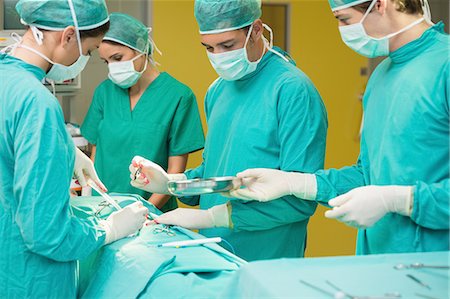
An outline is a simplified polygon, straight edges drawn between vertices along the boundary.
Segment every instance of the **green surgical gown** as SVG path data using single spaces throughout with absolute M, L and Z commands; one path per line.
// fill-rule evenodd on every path
M 104 244 L 104 231 L 96 230 L 94 222 L 73 217 L 69 202 L 69 190 L 75 158 L 74 145 L 65 128 L 62 111 L 57 100 L 41 82 L 45 75 L 44 70 L 4 54 L 0 54 L 0 235 L 0 298 L 72 298 L 76 297 L 77 276 L 75 260 L 85 258 Z
M 391 213 L 385 216 L 371 228 L 358 230 L 357 254 L 371 254 L 449 250 L 449 223 L 450 219 L 449 202 L 450 197 L 449 184 L 449 97 L 450 90 L 449 37 L 443 31 L 443 24 L 441 23 L 430 28 L 419 38 L 393 52 L 377 67 L 368 84 L 363 103 L 365 114 L 360 155 L 356 165 L 338 170 L 319 171 L 317 175 L 318 187 L 318 199 L 325 202 L 356 187 L 366 185 L 414 185 L 414 202 L 411 218 Z
M 89 110 L 81 129 L 82 134 L 88 141 L 96 146 L 95 166 L 99 176 L 110 192 L 129 193 L 138 194 L 147 199 L 151 196 L 151 193 L 130 186 L 130 175 L 128 167 L 134 155 L 140 155 L 160 165 L 167 170 L 168 164 L 168 157 L 181 155 L 193 152 L 203 148 L 204 142 L 204 137 L 196 100 L 195 96 L 189 88 L 166 73 L 161 73 L 150 85 L 145 91 L 133 110 L 130 109 L 128 89 L 122 89 L 108 79 L 101 83 L 96 90 Z M 176 199 L 172 197 L 161 210 L 166 211 L 176 208 Z
M 323 167 L 324 161 L 327 126 L 327 117 L 325 108 L 318 92 L 307 76 L 296 67 L 292 60 L 287 62 L 269 51 L 258 65 L 256 71 L 237 81 L 216 80 L 209 89 L 205 101 L 208 130 L 202 164 L 197 168 L 186 172 L 188 178 L 224 176 L 233 175 L 248 168 L 263 167 L 290 171 L 313 172 Z M 299 200 L 291 195 L 281 199 L 265 203 L 243 201 L 235 199 L 231 200 L 233 229 L 217 228 L 201 230 L 200 233 L 208 237 L 221 236 L 232 245 L 237 255 L 247 260 L 255 260 L 288 257 L 302 257 L 306 244 L 306 231 L 309 218 L 315 211 L 316 203 Z M 199 204 L 203 210 L 230 200 L 218 194 L 212 194 L 194 198 L 179 198 L 187 204 Z M 280 48 L 275 50 L 287 56 Z

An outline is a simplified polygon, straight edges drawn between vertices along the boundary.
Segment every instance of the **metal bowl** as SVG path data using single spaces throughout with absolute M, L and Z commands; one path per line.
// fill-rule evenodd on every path
M 234 177 L 212 177 L 214 178 L 200 179 L 196 179 L 176 181 L 168 181 L 168 189 L 171 194 L 175 196 L 181 197 L 186 196 L 193 196 L 205 194 L 216 193 L 224 192 L 239 188 L 241 185 L 241 179 Z

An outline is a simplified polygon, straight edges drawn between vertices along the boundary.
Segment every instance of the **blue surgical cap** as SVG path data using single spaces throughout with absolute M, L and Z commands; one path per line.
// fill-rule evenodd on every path
M 261 0 L 195 0 L 194 12 L 200 29 L 200 34 L 213 34 L 240 29 L 250 25 L 256 20 L 261 17 Z
M 126 46 L 142 53 L 152 53 L 152 43 L 149 37 L 149 30 L 143 23 L 132 17 L 128 15 L 120 13 L 112 13 L 110 16 L 110 29 L 106 34 L 103 40 L 108 40 L 113 41 Z
M 108 11 L 104 0 L 21 0 L 16 4 L 16 9 L 23 23 L 27 25 L 32 26 L 46 30 L 55 31 L 63 30 L 66 27 L 75 25 L 72 16 L 69 1 L 73 3 L 79 30 L 88 30 L 97 28 L 109 21 Z
M 329 3 L 331 7 L 332 11 L 336 11 L 342 9 L 348 8 L 362 3 L 371 1 L 373 0 L 328 0 Z

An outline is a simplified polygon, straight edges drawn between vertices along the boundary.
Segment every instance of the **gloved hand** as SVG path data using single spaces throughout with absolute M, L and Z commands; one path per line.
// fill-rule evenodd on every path
M 413 197 L 413 187 L 409 186 L 365 186 L 356 188 L 348 192 L 329 201 L 328 204 L 334 208 L 332 210 L 326 211 L 325 216 L 328 218 L 333 218 L 343 222 L 348 225 L 360 228 L 367 228 L 372 226 L 378 221 L 387 213 L 391 212 L 410 217 L 412 211 Z
M 148 210 L 147 208 L 143 206 L 141 202 L 136 202 L 129 205 L 122 209 L 123 210 L 113 212 L 107 219 L 100 222 L 106 233 L 105 245 L 113 242 L 120 239 L 132 234 L 142 227 L 147 218 Z
M 161 194 L 169 194 L 167 186 L 168 181 L 175 180 L 185 180 L 186 176 L 182 173 L 178 174 L 167 174 L 165 170 L 159 165 L 151 161 L 139 156 L 135 156 L 132 161 L 129 167 L 131 182 L 130 182 L 132 186 L 152 193 Z M 139 174 L 139 168 L 141 169 Z
M 87 185 L 88 178 L 91 178 L 96 184 L 101 189 L 106 192 L 107 190 L 106 188 L 99 178 L 97 174 L 93 163 L 91 159 L 82 152 L 79 148 L 75 147 L 76 151 L 75 163 L 74 168 L 74 175 L 77 180 L 82 187 L 86 187 Z
M 246 200 L 256 200 L 264 202 L 276 199 L 288 195 L 293 195 L 299 198 L 309 200 L 315 200 L 317 191 L 317 184 L 315 175 L 292 172 L 285 172 L 280 170 L 260 168 L 255 169 L 249 169 L 237 174 L 237 177 L 241 178 L 243 182 L 244 188 L 233 190 L 229 192 L 229 196 Z
M 155 219 L 154 219 L 156 223 L 180 226 L 189 229 L 201 229 L 217 227 L 230 227 L 230 218 L 228 206 L 226 203 L 221 205 L 215 206 L 207 210 L 203 210 L 186 208 L 179 208 L 169 212 L 163 214 Z

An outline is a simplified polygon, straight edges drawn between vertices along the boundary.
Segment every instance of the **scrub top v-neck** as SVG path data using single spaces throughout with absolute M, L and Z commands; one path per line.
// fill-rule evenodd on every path
M 195 96 L 189 88 L 166 73 L 161 73 L 146 89 L 133 109 L 131 109 L 128 89 L 122 89 L 109 80 L 102 82 L 95 91 L 92 103 L 81 129 L 82 134 L 88 141 L 96 146 L 95 166 L 101 179 L 105 184 L 110 192 L 115 192 L 139 194 L 145 198 L 149 198 L 151 194 L 131 186 L 128 167 L 133 157 L 139 155 L 155 162 L 167 170 L 168 164 L 168 157 L 186 154 L 202 149 L 204 144 L 204 137 Z M 176 207 L 176 200 L 172 197 L 162 210 L 168 210 Z

